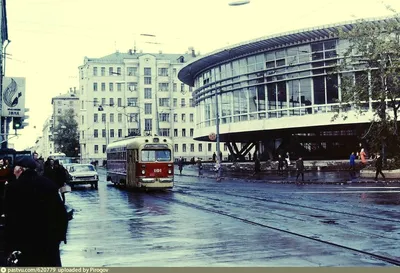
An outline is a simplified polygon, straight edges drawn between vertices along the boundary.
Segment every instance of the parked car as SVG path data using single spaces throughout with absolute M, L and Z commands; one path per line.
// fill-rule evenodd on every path
M 98 187 L 98 174 L 94 166 L 90 164 L 74 164 L 68 167 L 69 176 L 70 176 L 68 183 L 72 188 L 74 185 L 83 184 L 90 184 L 93 189 L 93 186 L 96 190 Z

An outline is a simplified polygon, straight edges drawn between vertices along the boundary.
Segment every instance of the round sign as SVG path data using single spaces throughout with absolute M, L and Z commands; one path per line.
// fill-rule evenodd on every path
M 209 135 L 209 139 L 213 141 L 216 139 L 216 134 L 214 133 L 210 133 Z

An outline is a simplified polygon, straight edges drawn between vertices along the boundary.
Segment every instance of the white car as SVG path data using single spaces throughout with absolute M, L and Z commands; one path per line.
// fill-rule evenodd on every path
M 70 166 L 69 167 L 69 179 L 68 184 L 71 186 L 81 184 L 91 184 L 91 187 L 97 189 L 98 187 L 98 179 L 99 177 L 97 172 L 94 166 L 90 164 L 74 164 Z

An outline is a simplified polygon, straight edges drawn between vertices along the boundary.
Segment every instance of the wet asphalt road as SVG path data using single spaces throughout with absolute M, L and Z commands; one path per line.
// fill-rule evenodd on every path
M 63 266 L 159 266 L 163 267 L 182 266 L 387 266 L 394 265 L 368 254 L 374 254 L 400 261 L 400 250 L 398 246 L 400 238 L 400 188 L 395 186 L 363 185 L 313 185 L 297 186 L 293 184 L 272 184 L 261 181 L 225 180 L 219 183 L 212 179 L 176 175 L 174 189 L 169 192 L 144 193 L 127 191 L 116 188 L 104 180 L 104 170 L 99 170 L 100 177 L 99 190 L 94 190 L 87 186 L 80 187 L 67 194 L 67 204 L 74 209 L 74 218 L 70 223 L 68 234 L 68 245 L 61 245 Z

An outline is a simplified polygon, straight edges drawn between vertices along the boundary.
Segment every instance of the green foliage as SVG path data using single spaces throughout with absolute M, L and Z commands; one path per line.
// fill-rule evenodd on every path
M 400 151 L 399 146 L 400 140 L 398 136 L 398 112 L 400 105 L 400 17 L 397 15 L 388 19 L 377 21 L 371 21 L 361 20 L 354 24 L 352 30 L 338 29 L 336 35 L 338 35 L 341 41 L 348 41 L 348 45 L 340 54 L 341 60 L 335 72 L 341 75 L 341 96 L 340 105 L 333 119 L 340 117 L 346 119 L 350 109 L 355 110 L 358 115 L 365 114 L 369 109 L 369 105 L 372 105 L 373 117 L 370 127 L 364 135 L 374 152 L 383 151 L 384 157 L 387 150 L 394 156 Z
M 54 131 L 57 134 L 54 134 L 54 140 L 55 146 L 59 148 L 60 152 L 66 153 L 66 156 L 73 157 L 77 157 L 79 152 L 79 141 L 78 124 L 75 118 L 75 114 L 73 109 L 70 109 L 65 112 L 65 115 L 59 117 L 57 125 Z

